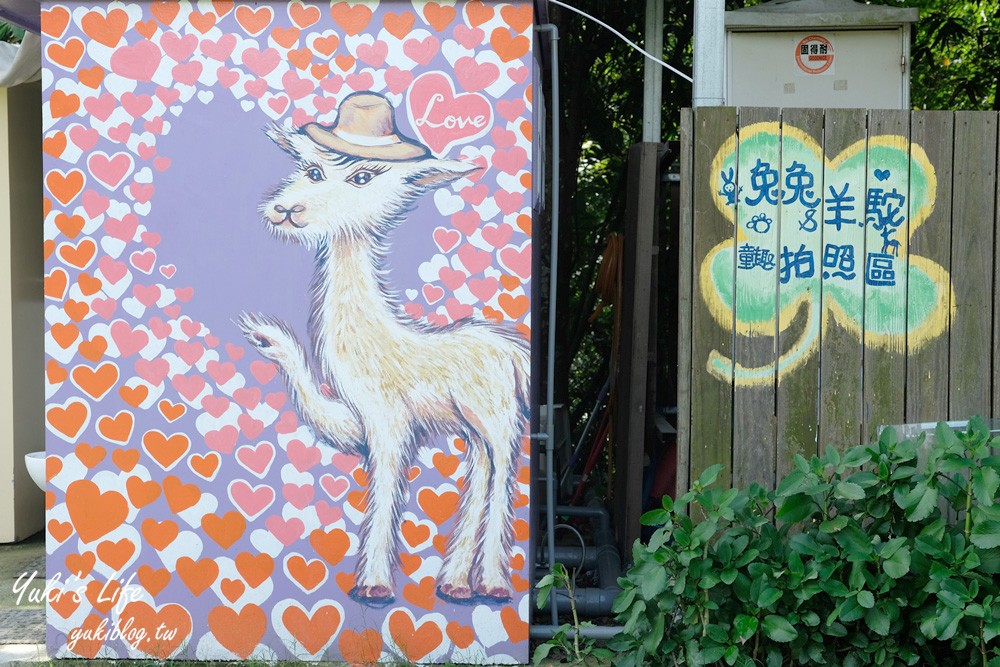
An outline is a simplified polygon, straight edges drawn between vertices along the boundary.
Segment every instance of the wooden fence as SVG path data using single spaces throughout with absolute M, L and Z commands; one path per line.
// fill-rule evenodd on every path
M 682 117 L 678 394 L 678 488 L 682 489 L 709 464 L 724 463 L 723 478 L 740 487 L 755 481 L 770 487 L 790 469 L 795 453 L 811 456 L 829 443 L 844 447 L 874 437 L 881 425 L 1000 415 L 1000 317 L 998 185 L 998 115 L 994 112 L 967 112 L 734 108 L 687 110 Z

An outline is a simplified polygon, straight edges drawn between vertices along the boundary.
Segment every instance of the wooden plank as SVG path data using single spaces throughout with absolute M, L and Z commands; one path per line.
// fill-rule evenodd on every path
M 987 415 L 992 406 L 991 397 L 990 359 L 992 352 L 992 329 L 994 257 L 993 243 L 984 241 L 994 239 L 993 225 L 995 201 L 996 156 L 992 150 L 983 150 L 984 145 L 991 148 L 997 144 L 997 114 L 990 112 L 957 112 L 955 116 L 955 138 L 953 176 L 952 237 L 951 267 L 961 267 L 961 271 L 951 272 L 956 305 L 951 317 L 949 413 L 950 420 L 966 419 L 976 414 Z
M 642 506 L 642 481 L 649 412 L 654 406 L 648 400 L 647 389 L 652 271 L 652 252 L 659 200 L 658 194 L 660 178 L 658 143 L 647 142 L 633 145 L 629 153 L 629 162 L 625 222 L 626 230 L 623 284 L 632 288 L 623 290 L 621 349 L 625 350 L 618 371 L 619 386 L 628 390 L 618 393 L 618 413 L 623 416 L 615 427 L 618 433 L 615 452 L 614 509 L 620 548 L 629 548 L 640 537 Z
M 786 186 L 779 214 L 779 237 L 781 245 L 801 246 L 813 255 L 816 269 L 813 276 L 795 278 L 784 285 L 778 284 L 780 313 L 778 325 L 778 352 L 788 361 L 779 369 L 776 400 L 777 420 L 775 467 L 776 478 L 780 480 L 793 468 L 795 455 L 800 454 L 808 458 L 817 452 L 819 384 L 819 329 L 822 318 L 822 275 L 820 270 L 822 254 L 822 234 L 821 213 L 823 194 L 823 111 L 819 109 L 785 109 L 782 115 L 782 171 L 786 176 Z M 800 174 L 795 180 L 787 181 L 787 175 Z M 795 353 L 802 353 L 802 360 L 794 358 Z M 807 175 L 813 175 L 810 189 Z
M 862 436 L 865 441 L 874 441 L 881 426 L 905 423 L 906 338 L 907 324 L 907 262 L 909 233 L 910 163 L 909 112 L 900 110 L 873 110 L 869 112 L 865 208 L 865 233 L 866 249 L 864 267 L 864 423 Z
M 735 239 L 731 212 L 728 218 L 717 208 L 720 174 L 713 172 L 713 160 L 727 142 L 735 143 L 736 113 L 735 108 L 697 108 L 694 118 L 695 136 L 693 178 L 694 185 L 693 248 L 694 285 L 692 317 L 692 355 L 690 458 L 691 477 L 695 478 L 708 466 L 718 463 L 725 467 L 718 479 L 724 487 L 732 484 L 732 381 L 725 379 L 725 360 L 732 359 L 732 290 L 734 282 L 735 263 L 724 259 L 713 267 L 712 261 L 725 256 L 725 247 L 732 248 Z M 712 363 L 723 371 L 722 378 L 708 371 Z M 731 378 L 731 360 L 728 367 Z
M 824 139 L 825 158 L 823 216 L 823 279 L 822 290 L 824 309 L 820 338 L 820 416 L 819 445 L 849 446 L 858 443 L 861 436 L 863 375 L 861 342 L 863 315 L 862 303 L 864 272 L 864 199 L 865 177 L 866 109 L 834 109 L 826 112 Z
M 907 348 L 906 423 L 925 423 L 947 419 L 949 411 L 949 314 L 951 307 L 950 277 L 952 233 L 951 217 L 952 199 L 952 159 L 954 132 L 954 113 L 945 111 L 918 111 L 911 114 L 911 162 L 909 214 L 910 228 L 907 306 L 908 313 Z M 911 328 L 910 321 L 914 320 L 931 319 L 931 329 Z
M 733 477 L 735 486 L 744 488 L 754 481 L 768 488 L 774 487 L 776 348 L 778 225 L 778 206 L 781 196 L 781 152 L 778 109 L 742 108 L 739 112 L 739 145 L 737 151 L 735 223 L 736 240 L 734 377 L 733 412 Z
M 694 270 L 693 259 L 693 185 L 694 181 L 693 166 L 694 141 L 693 130 L 693 112 L 690 108 L 681 110 L 680 129 L 680 208 L 678 238 L 678 306 L 677 401 L 677 467 L 676 492 L 679 497 L 689 489 L 690 469 L 691 370 L 692 339 L 691 335 L 693 295 L 692 291 Z
M 994 269 L 993 293 L 994 297 L 994 312 L 992 390 L 992 419 L 1000 419 L 1000 274 Z M 994 232 L 995 236 L 994 255 L 994 262 L 1000 260 L 1000 143 L 997 144 L 994 162 L 997 176 L 996 181 L 996 193 L 994 213 Z M 997 448 L 993 449 L 994 456 L 998 453 Z M 1000 127 L 1000 119 L 998 119 L 998 127 Z

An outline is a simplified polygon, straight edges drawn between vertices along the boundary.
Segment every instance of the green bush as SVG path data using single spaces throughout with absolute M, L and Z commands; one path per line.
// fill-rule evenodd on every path
M 647 544 L 635 543 L 632 567 L 620 581 L 623 589 L 613 608 L 625 630 L 611 642 L 619 665 L 813 665 L 858 666 L 877 665 L 1000 666 L 1000 478 L 1000 457 L 991 455 L 989 430 L 982 418 L 974 418 L 963 433 L 939 423 L 933 448 L 924 444 L 924 438 L 900 441 L 892 428 L 885 429 L 877 443 L 840 452 L 828 447 L 824 457 L 796 457 L 795 468 L 771 493 L 754 484 L 747 490 L 711 488 L 722 467 L 713 465 L 676 503 L 664 497 L 663 507 L 643 515 L 644 524 L 658 527 Z

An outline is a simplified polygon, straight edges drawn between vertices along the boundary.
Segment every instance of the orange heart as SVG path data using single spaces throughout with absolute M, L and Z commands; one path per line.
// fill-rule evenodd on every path
M 79 335 L 79 329 L 75 324 L 69 323 L 65 324 L 61 323 L 56 323 L 51 326 L 50 332 L 54 340 L 64 349 L 68 349 L 76 340 Z
M 266 6 L 254 9 L 246 5 L 241 5 L 236 10 L 236 17 L 237 21 L 244 29 L 251 36 L 259 34 L 270 24 L 273 19 L 273 13 L 271 9 Z
M 221 463 L 221 458 L 216 452 L 210 452 L 204 455 L 192 455 L 187 461 L 194 472 L 207 480 L 212 480 Z
M 527 36 L 519 35 L 515 36 L 511 34 L 509 30 L 505 28 L 497 28 L 491 33 L 490 42 L 493 49 L 504 63 L 519 59 L 527 53 L 530 47 L 530 40 Z
M 148 40 L 152 39 L 158 29 L 157 22 L 152 19 L 145 21 L 137 21 L 135 25 L 135 29 L 137 32 Z M 102 76 L 103 78 L 103 71 Z
M 50 481 L 61 472 L 63 465 L 61 458 L 54 456 L 47 456 L 45 460 L 46 466 L 46 481 Z
M 86 296 L 91 296 L 97 293 L 101 288 L 103 284 L 101 280 L 92 276 L 88 273 L 83 273 L 78 277 L 77 282 L 80 287 L 82 293 Z
M 514 296 L 505 292 L 498 297 L 498 303 L 507 315 L 513 320 L 517 320 L 526 313 L 530 305 L 530 300 L 526 295 Z
M 424 542 L 430 537 L 431 533 L 430 529 L 427 525 L 418 524 L 410 520 L 405 520 L 401 525 L 401 531 L 404 539 L 412 548 Z
M 105 16 L 96 11 L 88 12 L 81 21 L 81 27 L 88 36 L 102 44 L 113 48 L 118 44 L 128 26 L 128 16 L 124 9 L 113 9 Z
M 56 246 L 54 240 L 50 239 L 46 239 L 43 243 L 43 260 L 48 260 L 54 251 Z M 51 211 L 52 205 L 51 199 L 44 197 L 43 200 L 43 218 L 48 216 Z
M 408 576 L 410 576 L 419 569 L 423 561 L 419 555 L 414 554 L 400 553 L 400 569 Z
M 56 158 L 60 157 L 66 147 L 68 142 L 66 134 L 62 132 L 56 132 L 51 136 L 43 139 L 43 151 L 49 155 Z
M 159 496 L 161 492 L 161 487 L 156 481 L 152 480 L 146 481 L 137 476 L 130 476 L 126 481 L 126 489 L 129 499 L 136 508 L 141 508 L 155 501 Z
M 412 662 L 417 662 L 436 648 L 441 644 L 443 637 L 440 627 L 432 621 L 427 621 L 416 628 L 408 613 L 398 609 L 390 615 L 388 626 L 390 634 L 407 659 Z
M 79 638 L 70 649 L 73 653 L 88 659 L 94 659 L 103 645 L 107 633 L 101 630 L 101 626 L 106 623 L 102 617 L 96 614 L 90 614 L 79 628 L 70 631 L 71 635 Z
M 288 5 L 288 13 L 293 22 L 299 27 L 304 29 L 318 22 L 321 17 L 321 12 L 319 8 L 298 3 L 293 3 Z
M 383 19 L 383 23 L 387 31 L 398 39 L 402 39 L 411 32 L 416 16 L 411 12 L 402 12 L 398 14 L 391 12 L 387 12 Z
M 183 484 L 177 476 L 173 475 L 169 475 L 164 478 L 162 485 L 165 497 L 172 512 L 176 514 L 196 505 L 199 501 L 201 497 L 201 492 L 199 488 L 193 484 Z
M 227 15 L 232 10 L 235 3 L 233 0 L 212 0 L 212 5 L 215 12 L 221 18 Z
M 518 613 L 513 607 L 506 606 L 501 609 L 500 616 L 509 638 L 513 643 L 519 643 L 527 640 L 529 635 L 529 625 L 526 621 L 522 620 Z
M 430 611 L 434 608 L 437 599 L 435 593 L 435 581 L 433 577 L 428 576 L 423 578 L 418 584 L 406 584 L 403 588 L 403 597 L 412 604 Z
M 112 452 L 112 461 L 124 472 L 130 472 L 138 462 L 140 455 L 138 450 L 130 449 L 117 449 Z
M 335 575 L 335 580 L 338 586 L 345 595 L 349 595 L 355 587 L 355 575 L 350 572 L 340 572 Z
M 220 588 L 224 596 L 232 603 L 234 603 L 242 596 L 246 589 L 246 587 L 243 581 L 238 579 L 228 579 L 224 578 L 220 583 Z
M 190 446 L 190 441 L 187 435 L 180 433 L 174 434 L 168 437 L 158 430 L 152 430 L 145 433 L 142 440 L 144 449 L 165 471 L 172 468 L 180 458 L 186 454 Z
M 522 519 L 519 519 L 513 522 L 514 538 L 519 541 L 526 541 L 529 536 L 529 526 L 528 522 Z
M 293 27 L 285 29 L 279 26 L 272 29 L 271 34 L 271 38 L 278 44 L 284 48 L 289 49 L 295 44 L 299 37 L 300 29 Z
M 327 568 L 321 560 L 317 560 L 308 561 L 302 556 L 298 554 L 294 554 L 288 558 L 285 562 L 287 570 L 294 580 L 298 582 L 307 592 L 311 592 L 321 584 L 326 578 L 328 574 Z
M 455 621 L 450 621 L 446 627 L 446 633 L 453 643 L 461 649 L 468 648 L 473 642 L 475 638 L 475 630 L 471 627 L 462 625 Z
M 187 407 L 180 403 L 175 404 L 166 399 L 162 399 L 158 404 L 158 409 L 167 421 L 172 422 L 184 415 Z
M 533 141 L 533 126 L 531 120 L 526 119 L 521 121 L 518 127 L 522 135 L 529 141 Z M 530 172 L 525 172 L 526 176 L 530 177 Z M 526 187 L 530 187 L 530 180 Z M 523 181 L 521 185 L 524 185 Z
M 531 586 L 531 582 L 526 579 L 515 573 L 512 576 L 512 585 L 515 591 L 520 592 L 525 592 L 529 590 Z
M 349 35 L 353 36 L 358 34 L 367 27 L 372 17 L 373 12 L 371 8 L 363 4 L 359 4 L 352 6 L 344 2 L 339 2 L 331 5 L 331 14 L 333 18 L 344 30 Z
M 117 382 L 119 378 L 119 369 L 113 362 L 107 362 L 95 368 L 91 368 L 85 365 L 76 366 L 71 372 L 71 378 L 78 387 L 95 400 L 100 400 Z
M 432 458 L 433 465 L 444 477 L 449 477 L 455 473 L 459 465 L 460 461 L 458 456 L 445 454 L 444 452 L 436 452 Z
M 200 32 L 204 34 L 211 30 L 214 26 L 217 20 L 217 16 L 214 13 L 208 12 L 203 13 L 199 12 L 191 12 L 188 17 L 188 19 L 193 26 Z
M 346 532 L 335 528 L 328 532 L 321 529 L 314 529 L 310 535 L 310 542 L 317 554 L 332 566 L 337 565 L 343 558 L 350 546 L 350 539 Z
M 350 505 L 360 512 L 364 513 L 367 508 L 367 490 L 360 490 L 358 491 L 353 491 L 348 493 L 347 500 Z
M 102 437 L 110 442 L 124 444 L 130 440 L 133 431 L 134 423 L 134 416 L 129 412 L 123 410 L 113 417 L 109 416 L 103 416 L 98 419 L 97 426 L 98 432 Z
M 533 24 L 533 8 L 531 4 L 523 4 L 519 6 L 507 5 L 501 8 L 501 16 L 512 29 L 517 33 L 523 33 Z
M 177 537 L 179 533 L 178 525 L 174 521 L 170 520 L 158 521 L 151 518 L 143 519 L 141 526 L 141 531 L 147 542 L 157 551 L 161 551 L 174 541 Z
M 522 493 L 516 493 L 513 501 L 513 505 L 514 509 L 527 506 L 530 501 L 530 497 Z
M 132 388 L 126 385 L 119 388 L 119 394 L 126 403 L 137 409 L 148 396 L 148 388 L 144 385 L 138 385 Z
M 363 468 L 358 468 L 353 471 L 352 476 L 359 486 L 366 487 L 369 483 L 367 472 Z
M 41 11 L 41 28 L 43 33 L 52 38 L 57 39 L 63 35 L 69 23 L 71 17 L 69 11 L 64 7 L 60 6 L 57 6 Z
M 383 642 L 380 632 L 373 629 L 367 629 L 359 633 L 346 629 L 341 633 L 338 643 L 340 653 L 344 660 L 353 665 L 364 665 L 376 663 L 382 654 Z
M 424 487 L 417 494 L 418 503 L 432 521 L 439 526 L 446 522 L 456 512 L 460 498 L 458 492 L 448 491 L 438 494 L 434 489 Z
M 44 276 L 44 293 L 46 297 L 56 300 L 62 300 L 65 295 L 68 284 L 68 275 L 64 269 L 57 267 Z
M 407 476 L 408 480 L 412 482 L 418 478 L 421 472 L 420 468 L 416 466 L 410 468 Z
M 516 478 L 518 483 L 522 484 L 529 485 L 531 481 L 531 470 L 529 466 L 521 466 L 518 470 L 517 476 Z
M 447 536 L 439 534 L 433 537 L 432 543 L 436 551 L 443 555 L 446 551 L 447 545 Z
M 432 2 L 425 5 L 424 12 L 425 20 L 438 32 L 443 32 L 446 27 L 455 19 L 457 13 L 454 7 L 448 6 L 443 6 Z
M 56 119 L 65 117 L 76 113 L 80 106 L 80 98 L 74 94 L 69 94 L 57 89 L 50 94 L 49 101 L 50 114 Z M 62 202 L 62 200 L 57 193 L 53 192 Z M 69 202 L 63 201 L 64 204 Z
M 89 406 L 81 400 L 71 400 L 65 407 L 53 406 L 46 410 L 46 419 L 53 429 L 71 441 L 75 440 L 84 427 L 89 417 Z
M 212 558 L 203 558 L 197 561 L 184 555 L 178 559 L 176 565 L 176 572 L 194 596 L 198 596 L 212 585 L 218 577 L 219 571 L 217 563 Z
M 244 534 L 246 527 L 246 521 L 240 512 L 234 510 L 228 512 L 221 517 L 215 514 L 207 514 L 202 517 L 201 525 L 205 532 L 210 537 L 224 549 L 228 549 Z
M 154 569 L 148 565 L 143 565 L 138 568 L 137 573 L 139 581 L 146 590 L 154 597 L 164 589 L 171 579 L 171 574 L 166 568 Z
M 505 317 L 503 312 L 488 306 L 484 306 L 482 311 L 483 317 L 488 320 L 500 323 L 504 321 Z
M 208 613 L 208 624 L 211 632 L 223 647 L 243 659 L 247 659 L 259 643 L 266 629 L 267 623 L 266 615 L 259 606 L 251 603 L 246 605 L 238 612 L 226 606 L 217 606 Z
M 75 38 L 67 40 L 65 44 L 57 42 L 51 42 L 46 49 L 46 54 L 49 60 L 58 65 L 70 70 L 75 68 L 84 54 L 85 46 L 82 40 Z
M 327 36 L 316 38 L 313 43 L 313 47 L 322 55 L 329 57 L 333 54 L 339 44 L 339 37 L 335 34 L 331 34 Z
M 474 0 L 466 3 L 465 7 L 470 24 L 474 28 L 492 19 L 495 13 L 494 8 L 479 0 Z
M 48 189 L 58 201 L 64 205 L 67 205 L 77 197 L 84 187 L 85 179 L 83 172 L 78 169 L 72 169 L 68 172 L 64 173 L 57 169 L 51 169 L 45 177 L 45 182 Z M 53 91 L 53 97 L 58 91 Z
M 94 553 L 88 551 L 81 554 L 68 554 L 65 559 L 65 563 L 69 574 L 73 575 L 82 580 L 90 573 L 96 561 L 96 557 Z
M 511 275 L 504 274 L 500 276 L 500 282 L 504 289 L 508 291 L 512 291 L 521 285 L 521 281 L 518 277 Z
M 342 71 L 346 72 L 352 69 L 356 61 L 354 57 L 345 54 L 336 56 L 334 60 L 337 65 Z
M 341 615 L 337 608 L 331 605 L 324 605 L 315 610 L 311 617 L 307 615 L 305 611 L 295 606 L 288 606 L 282 614 L 282 622 L 291 635 L 304 647 L 309 654 L 317 654 L 330 640 L 341 624 Z
M 70 519 L 80 538 L 86 543 L 92 542 L 118 528 L 126 519 L 129 511 L 128 504 L 124 496 L 116 491 L 101 492 L 98 486 L 90 480 L 77 480 L 70 483 L 66 492 L 66 505 Z
M 75 245 L 67 243 L 60 245 L 58 251 L 59 257 L 66 263 L 77 268 L 84 269 L 91 261 L 96 253 L 97 248 L 95 242 L 87 237 Z
M 185 642 L 192 631 L 192 620 L 188 611 L 181 605 L 172 603 L 163 605 L 158 611 L 144 601 L 133 601 L 124 606 L 118 618 L 119 628 L 128 628 L 135 634 L 125 633 L 126 641 L 135 636 L 134 643 L 130 642 L 134 648 L 148 655 L 161 659 L 167 659 Z M 159 628 L 168 628 L 172 634 L 163 633 L 157 634 Z
M 135 552 L 136 546 L 129 538 L 124 538 L 116 542 L 108 540 L 99 543 L 97 547 L 97 555 L 100 560 L 112 568 L 117 572 L 121 570 L 129 560 Z
M 89 88 L 96 89 L 100 86 L 104 79 L 106 71 L 101 66 L 97 65 L 86 69 L 82 69 L 78 71 L 78 77 L 81 83 Z
M 54 360 L 50 359 L 46 365 L 46 376 L 50 384 L 57 384 L 65 381 L 68 377 L 68 372 L 60 366 Z
M 313 53 L 308 47 L 304 47 L 296 50 L 290 50 L 288 53 L 288 59 L 298 70 L 305 70 L 310 64 L 313 58 Z M 321 69 L 313 69 L 313 75 L 318 79 L 322 79 L 330 71 L 327 65 L 325 74 L 320 66 L 316 65 Z
M 67 315 L 74 321 L 78 322 L 82 320 L 86 317 L 90 310 L 87 303 L 69 299 L 65 303 L 63 308 Z
M 269 555 L 265 553 L 255 555 L 247 552 L 241 552 L 235 559 L 237 569 L 241 575 L 251 588 L 256 588 L 271 576 L 274 566 L 273 558 Z
M 82 442 L 77 445 L 74 451 L 78 459 L 89 469 L 91 469 L 101 462 L 106 457 L 106 451 L 104 447 L 99 446 L 91 447 L 88 443 Z
M 50 519 L 47 525 L 48 531 L 56 541 L 62 543 L 73 533 L 73 525 L 68 522 L 61 522 L 55 519 Z
M 179 11 L 180 7 L 179 3 L 174 0 L 158 0 L 151 3 L 150 9 L 155 18 L 165 25 L 170 25 L 176 17 Z
M 86 585 L 86 596 L 96 610 L 105 615 L 112 609 L 120 597 L 122 591 L 121 586 L 117 580 L 111 579 L 106 582 L 102 582 L 96 578 Z

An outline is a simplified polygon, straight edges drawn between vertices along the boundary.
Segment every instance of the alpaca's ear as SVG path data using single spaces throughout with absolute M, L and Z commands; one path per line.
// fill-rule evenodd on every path
M 444 186 L 461 178 L 481 168 L 464 162 L 449 160 L 425 160 L 413 164 L 412 168 L 406 179 L 410 184 L 429 190 Z
M 300 158 L 300 154 L 295 145 L 294 132 L 277 124 L 273 124 L 265 129 L 266 135 L 283 150 L 296 159 Z

